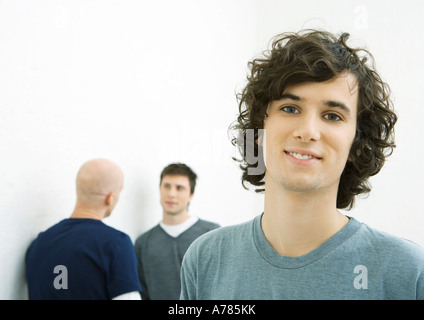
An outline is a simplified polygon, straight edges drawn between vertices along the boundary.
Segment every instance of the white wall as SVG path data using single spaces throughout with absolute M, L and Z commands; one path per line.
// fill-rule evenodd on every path
M 184 0 L 124 1 L 120 0 L 24 1 L 0 0 L 0 144 L 2 148 L 0 167 L 0 299 L 26 299 L 23 256 L 31 240 L 41 231 L 71 214 L 75 201 L 74 181 L 77 170 L 84 161 L 96 157 L 106 157 L 120 164 L 126 176 L 125 189 L 113 214 L 105 222 L 129 234 L 133 240 L 161 219 L 158 191 L 159 173 L 169 162 L 184 161 L 199 174 L 198 186 L 190 209 L 193 214 L 226 225 L 246 221 L 261 212 L 263 197 L 240 187 L 240 171 L 230 157 L 235 154 L 227 136 L 227 128 L 237 115 L 236 91 L 244 84 L 248 60 L 260 53 L 276 33 L 306 28 L 326 28 L 332 31 L 348 31 L 375 54 L 378 69 L 394 90 L 399 120 L 396 133 L 398 148 L 380 174 L 371 181 L 374 188 L 368 199 L 359 201 L 349 214 L 374 226 L 424 245 L 422 207 L 419 200 L 423 189 L 424 168 L 419 164 L 424 155 L 418 122 L 424 116 L 423 101 L 419 80 L 424 68 L 421 58 L 424 54 L 422 13 L 424 8 L 420 1 L 363 1 Z

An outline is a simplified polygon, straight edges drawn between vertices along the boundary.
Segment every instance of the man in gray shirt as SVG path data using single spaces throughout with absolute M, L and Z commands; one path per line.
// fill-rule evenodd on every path
M 265 191 L 264 213 L 241 225 L 225 227 L 198 238 L 185 254 L 181 272 L 181 299 L 424 299 L 424 249 L 413 243 L 376 230 L 342 213 L 337 209 L 351 209 L 356 195 L 370 192 L 368 178 L 378 173 L 395 146 L 393 139 L 393 132 L 397 117 L 393 110 L 389 88 L 366 60 L 373 57 L 365 50 L 352 48 L 347 45 L 348 33 L 337 36 L 327 32 L 311 30 L 278 35 L 273 41 L 272 48 L 261 57 L 250 62 L 250 72 L 247 85 L 239 96 L 240 115 L 234 128 L 239 133 L 232 141 L 241 151 L 242 182 L 259 187 L 256 191 Z
M 180 292 L 180 270 L 183 257 L 187 249 L 194 240 L 205 233 L 219 227 L 218 224 L 203 220 L 188 213 L 188 206 L 193 197 L 196 183 L 197 176 L 191 168 L 181 163 L 173 163 L 163 169 L 160 178 L 160 200 L 163 210 L 163 217 L 160 223 L 137 238 L 135 244 L 135 248 L 137 256 L 139 277 L 142 288 L 142 298 L 148 300 L 175 300 L 179 298 Z

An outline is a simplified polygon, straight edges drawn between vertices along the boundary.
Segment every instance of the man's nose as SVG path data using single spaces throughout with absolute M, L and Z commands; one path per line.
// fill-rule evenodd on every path
M 172 187 L 169 189 L 168 195 L 171 196 L 175 196 L 177 192 L 176 188 Z
M 320 119 L 318 115 L 310 114 L 309 115 L 305 115 L 300 119 L 297 127 L 293 132 L 293 136 L 298 140 L 305 142 L 316 141 L 320 140 L 321 132 Z

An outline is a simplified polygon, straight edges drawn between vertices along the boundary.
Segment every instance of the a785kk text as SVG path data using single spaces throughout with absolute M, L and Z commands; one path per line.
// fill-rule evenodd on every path
M 186 306 L 180 306 L 177 305 L 169 307 L 168 314 L 171 315 L 192 315 L 196 317 L 200 316 L 202 312 L 209 313 L 213 315 L 223 315 L 221 314 L 230 315 L 251 315 L 256 313 L 254 309 L 255 305 L 236 305 L 226 304 L 214 305 L 213 308 L 194 307 Z

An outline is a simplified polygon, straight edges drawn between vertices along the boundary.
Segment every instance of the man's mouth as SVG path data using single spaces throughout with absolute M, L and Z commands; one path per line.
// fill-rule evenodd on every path
M 289 155 L 296 159 L 301 160 L 306 160 L 315 158 L 316 159 L 320 160 L 322 159 L 319 155 L 319 154 L 311 150 L 291 149 L 287 149 L 283 151 Z
M 289 154 L 298 159 L 305 160 L 310 159 L 315 157 L 311 155 L 306 155 L 298 153 L 290 152 L 286 152 Z

